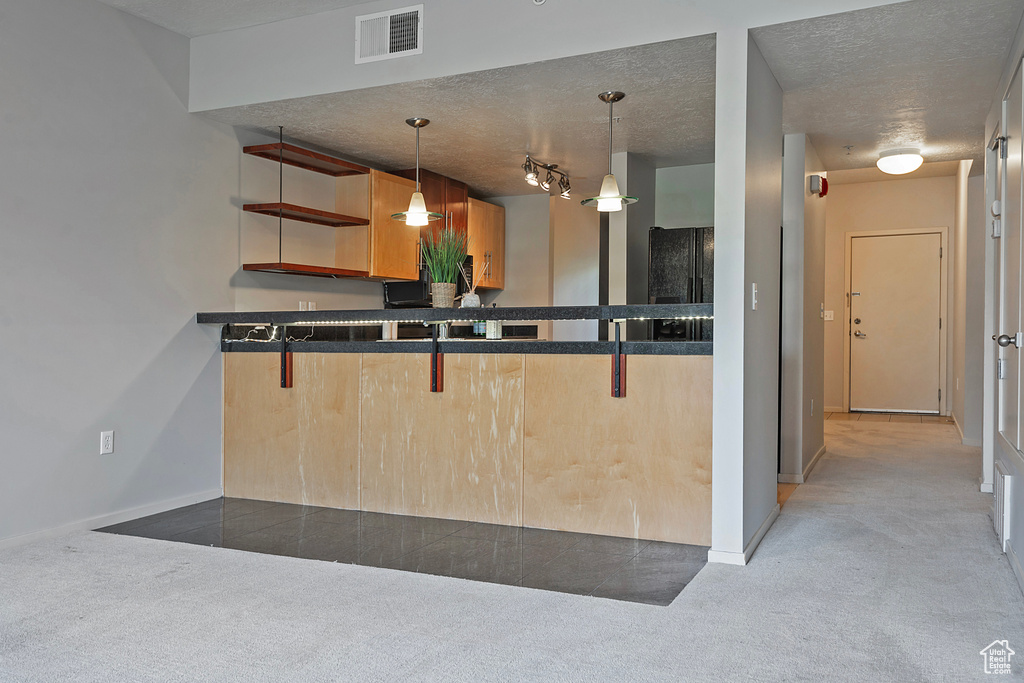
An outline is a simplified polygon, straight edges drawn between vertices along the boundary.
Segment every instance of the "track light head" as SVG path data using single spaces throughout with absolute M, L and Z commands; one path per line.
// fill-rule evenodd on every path
M 570 199 L 571 187 L 568 179 L 566 176 L 562 176 L 559 181 L 558 185 L 560 193 L 560 197 L 564 199 Z

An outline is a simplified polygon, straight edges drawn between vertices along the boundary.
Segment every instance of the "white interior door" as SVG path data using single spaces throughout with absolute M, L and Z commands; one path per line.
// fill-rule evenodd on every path
M 854 237 L 851 241 L 850 264 L 851 284 L 850 297 L 850 410 L 863 411 L 938 413 L 940 406 L 941 350 L 941 233 L 928 233 Z
M 1021 340 L 1021 251 L 1022 161 L 1022 123 L 1024 112 L 1021 73 L 1018 69 L 1012 84 L 1005 105 L 1004 131 L 1006 149 L 1002 175 L 1002 237 L 1000 241 L 1001 258 L 1000 279 L 1000 330 L 1003 335 Z M 999 349 L 1001 368 L 999 386 L 999 431 L 1014 448 L 1020 448 L 1020 422 L 1018 414 L 1020 403 L 1020 379 L 1019 345 L 1024 345 L 1022 340 Z

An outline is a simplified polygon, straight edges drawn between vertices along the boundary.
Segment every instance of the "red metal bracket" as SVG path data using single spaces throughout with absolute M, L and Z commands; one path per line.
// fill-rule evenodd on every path
M 626 356 L 622 351 L 620 336 L 620 323 L 615 322 L 615 337 L 612 361 L 611 392 L 611 397 L 621 398 L 626 396 Z
M 293 353 L 282 349 L 281 356 L 281 388 L 293 388 Z
M 431 345 L 431 366 L 430 389 L 431 393 L 440 393 L 444 391 L 444 354 L 439 350 L 438 337 L 438 325 L 433 325 Z

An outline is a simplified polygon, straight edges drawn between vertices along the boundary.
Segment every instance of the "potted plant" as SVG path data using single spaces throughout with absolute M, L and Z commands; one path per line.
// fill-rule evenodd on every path
M 438 231 L 430 231 L 422 242 L 421 253 L 431 278 L 432 306 L 450 308 L 454 306 L 454 299 L 461 267 L 467 256 L 467 234 L 449 229 L 443 229 Z

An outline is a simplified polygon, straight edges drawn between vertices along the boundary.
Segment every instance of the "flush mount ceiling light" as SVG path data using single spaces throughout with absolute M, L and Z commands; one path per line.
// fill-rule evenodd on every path
M 918 169 L 923 164 L 923 159 L 918 148 L 904 148 L 891 150 L 881 153 L 876 165 L 882 171 L 888 174 L 900 175 L 912 172 Z
M 598 95 L 599 99 L 609 105 L 609 153 L 608 174 L 604 177 L 599 196 L 581 201 L 582 206 L 596 207 L 599 212 L 609 212 L 620 211 L 623 207 L 637 202 L 638 198 L 620 194 L 616 179 L 612 173 L 612 147 L 613 105 L 625 97 L 624 93 L 616 91 L 607 91 Z
M 550 191 L 551 187 L 555 185 L 557 176 L 557 184 L 561 198 L 570 199 L 571 189 L 568 176 L 562 171 L 558 169 L 558 164 L 546 164 L 536 160 L 527 155 L 526 160 L 522 166 L 526 173 L 525 179 L 528 184 L 535 187 L 539 186 L 546 191 Z M 547 171 L 544 180 L 540 180 L 539 174 L 541 169 Z
M 411 198 L 408 211 L 392 214 L 392 219 L 403 220 L 410 226 L 425 226 L 431 221 L 443 219 L 443 214 L 427 211 L 424 198 L 420 190 L 419 165 L 420 129 L 429 124 L 429 120 L 421 117 L 407 119 L 405 123 L 416 129 L 416 186 L 415 191 Z

